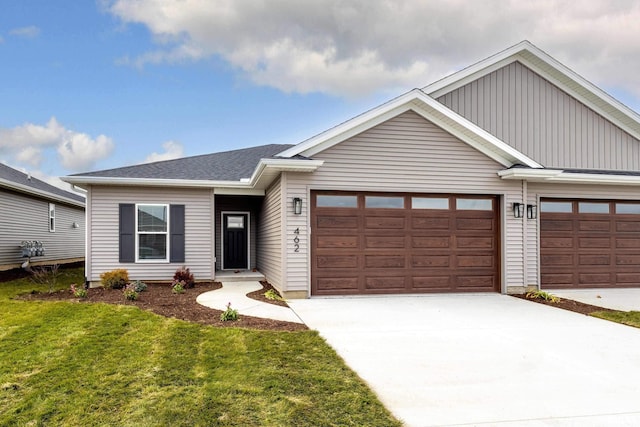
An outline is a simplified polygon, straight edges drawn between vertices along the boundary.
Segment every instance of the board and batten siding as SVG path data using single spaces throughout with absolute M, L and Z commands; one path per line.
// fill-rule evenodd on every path
M 496 173 L 504 167 L 412 111 L 408 111 L 316 155 L 314 159 L 324 160 L 325 164 L 312 174 L 286 172 L 284 181 L 286 208 L 286 278 L 285 291 L 309 291 L 310 277 L 310 263 L 309 226 L 310 190 L 323 190 L 476 194 L 501 195 L 501 238 L 502 254 L 501 265 L 503 290 L 505 286 L 523 286 L 522 219 L 514 219 L 510 207 L 513 202 L 522 202 L 522 186 L 520 182 L 501 180 Z M 292 197 L 303 197 L 303 215 L 292 215 Z M 294 230 L 300 228 L 299 252 L 294 251 Z
M 213 192 L 209 189 L 190 189 L 176 188 L 91 186 L 88 204 L 92 217 L 89 236 L 90 248 L 90 265 L 88 281 L 99 283 L 101 273 L 120 268 L 127 269 L 131 280 L 170 281 L 178 268 L 184 265 L 190 269 L 196 280 L 210 280 L 214 278 L 213 242 L 214 238 L 213 207 Z M 156 262 L 150 263 L 119 263 L 119 207 L 121 203 L 176 204 L 185 204 L 185 263 Z
M 283 261 L 282 250 L 283 246 L 282 221 L 282 194 L 281 177 L 278 177 L 266 191 L 261 210 L 258 231 L 257 268 L 275 288 L 282 290 L 282 265 Z
M 570 184 L 550 184 L 530 182 L 528 185 L 528 204 L 535 204 L 539 207 L 540 198 L 590 199 L 611 200 L 629 200 L 640 201 L 640 191 L 639 187 L 629 186 L 592 185 Z M 527 277 L 528 283 L 533 284 L 539 284 L 539 224 L 540 212 L 538 212 L 538 221 L 530 220 L 528 227 L 529 237 L 527 241 L 528 266 Z
M 59 202 L 36 198 L 15 192 L 0 190 L 0 269 L 9 269 L 19 267 L 25 260 L 22 256 L 20 245 L 23 240 L 38 240 L 44 242 L 45 256 L 39 256 L 31 258 L 32 263 L 60 263 L 81 260 L 85 257 L 85 212 L 83 208 L 67 205 Z M 55 232 L 49 232 L 49 203 L 55 204 Z M 78 228 L 73 228 L 73 222 L 78 223 Z
M 438 98 L 441 103 L 543 165 L 552 168 L 604 169 L 617 170 L 640 170 L 640 141 L 630 135 L 588 107 L 519 62 L 514 62 L 487 75 Z

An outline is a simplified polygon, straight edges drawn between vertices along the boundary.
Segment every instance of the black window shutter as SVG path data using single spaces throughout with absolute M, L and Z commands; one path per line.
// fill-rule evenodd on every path
M 119 204 L 119 261 L 122 263 L 131 263 L 135 262 L 135 204 Z
M 170 262 L 174 263 L 185 262 L 185 205 L 170 205 Z

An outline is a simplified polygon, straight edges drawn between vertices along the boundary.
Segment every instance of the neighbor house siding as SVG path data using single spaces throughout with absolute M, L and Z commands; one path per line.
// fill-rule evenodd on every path
M 38 240 L 44 242 L 45 250 L 45 256 L 31 258 L 32 263 L 62 263 L 72 261 L 83 260 L 85 253 L 85 216 L 83 208 L 70 206 L 59 202 L 32 197 L 18 193 L 4 190 L 0 190 L 0 269 L 7 269 L 19 267 L 25 260 L 21 255 L 20 243 L 24 240 Z M 49 203 L 55 204 L 55 232 L 49 232 Z M 73 228 L 73 222 L 78 224 L 79 228 Z
M 189 267 L 196 280 L 210 280 L 214 277 L 213 254 L 212 200 L 213 195 L 211 190 L 143 187 L 118 187 L 92 186 L 89 200 L 92 219 L 90 234 L 91 248 L 91 265 L 89 281 L 99 282 L 101 273 L 118 268 L 127 269 L 131 280 L 170 281 L 177 268 L 183 265 Z M 177 263 L 162 262 L 158 263 L 119 263 L 119 236 L 119 207 L 121 203 L 185 204 L 185 262 Z
M 522 232 L 522 219 L 514 219 L 508 206 L 523 199 L 521 182 L 507 182 L 500 179 L 496 173 L 504 167 L 485 156 L 414 112 L 409 111 L 318 154 L 313 158 L 326 161 L 314 174 L 286 173 L 286 245 L 287 291 L 309 290 L 310 276 L 309 233 L 313 233 L 308 224 L 309 195 L 311 190 L 345 190 L 432 193 L 492 194 L 502 196 L 500 214 L 502 222 L 501 229 L 504 256 L 501 261 L 503 273 L 503 285 L 523 286 Z M 290 204 L 293 197 L 303 197 L 303 215 L 293 215 Z M 295 252 L 294 231 L 300 228 L 299 250 Z
M 587 185 L 528 183 L 528 203 L 538 205 L 541 198 L 593 199 L 614 200 L 636 200 L 640 201 L 640 189 L 630 186 Z M 527 278 L 528 284 L 539 284 L 539 223 L 533 220 L 529 220 L 528 227 L 529 237 L 527 241 L 528 265 Z M 538 213 L 538 220 L 539 222 L 540 213 Z
M 630 135 L 588 107 L 520 63 L 515 62 L 438 98 L 440 102 L 546 167 L 624 170 L 640 170 L 640 141 Z
M 263 201 L 258 230 L 258 238 L 257 267 L 260 271 L 274 287 L 282 290 L 282 264 L 283 260 L 282 253 L 283 243 L 282 228 L 283 230 L 282 219 L 282 193 L 281 178 L 279 177 L 267 190 Z

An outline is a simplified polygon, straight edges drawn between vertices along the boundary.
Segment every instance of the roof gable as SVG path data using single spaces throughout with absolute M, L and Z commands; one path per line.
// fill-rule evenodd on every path
M 384 122 L 402 113 L 410 110 L 415 112 L 494 160 L 507 167 L 517 164 L 522 164 L 532 168 L 541 168 L 541 165 L 446 107 L 429 96 L 419 89 L 415 89 L 407 93 L 297 145 L 280 153 L 281 157 L 290 157 L 298 155 L 310 157 L 375 126 Z
M 29 175 L 12 168 L 4 164 L 0 163 L 0 187 L 8 188 L 19 192 L 45 198 L 54 201 L 58 201 L 84 207 L 85 203 L 85 198 L 79 195 L 56 187 Z
M 564 91 L 618 126 L 636 138 L 640 139 L 640 115 L 556 60 L 528 41 L 524 41 L 486 59 L 448 76 L 423 88 L 424 92 L 435 98 L 442 96 L 509 64 L 518 61 Z

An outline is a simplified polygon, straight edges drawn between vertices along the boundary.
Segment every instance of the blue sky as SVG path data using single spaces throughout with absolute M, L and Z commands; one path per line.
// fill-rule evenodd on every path
M 272 0 L 268 2 L 233 0 L 114 0 L 84 1 L 1 0 L 0 11 L 0 161 L 51 181 L 55 176 L 271 143 L 297 143 L 414 87 L 420 87 L 525 39 L 530 41 L 637 111 L 640 107 L 640 42 L 640 8 L 633 2 L 584 1 L 578 13 L 572 2 L 555 1 L 537 2 L 466 2 L 459 0 L 436 2 L 402 1 L 393 2 Z

